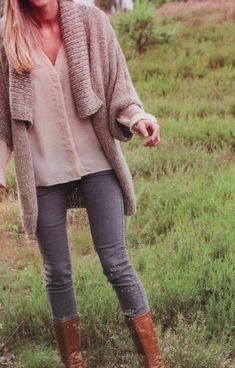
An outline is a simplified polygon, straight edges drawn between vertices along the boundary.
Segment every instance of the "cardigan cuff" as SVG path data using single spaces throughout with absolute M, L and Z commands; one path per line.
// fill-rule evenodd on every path
M 139 120 L 144 119 L 152 121 L 155 125 L 156 123 L 158 127 L 160 130 L 160 128 L 157 122 L 157 118 L 153 115 L 149 113 L 147 113 L 137 105 L 130 105 L 130 106 L 120 113 L 119 114 L 117 118 L 117 121 L 127 127 L 131 133 L 136 133 L 133 129 L 134 124 L 136 124 Z M 134 111 L 136 110 L 137 112 Z
M 129 128 L 132 133 L 135 133 L 134 129 L 133 131 L 133 126 L 141 120 L 149 120 L 155 124 L 159 127 L 158 123 L 157 122 L 157 118 L 153 115 L 149 113 L 144 112 L 142 113 L 138 113 L 136 114 L 130 119 Z

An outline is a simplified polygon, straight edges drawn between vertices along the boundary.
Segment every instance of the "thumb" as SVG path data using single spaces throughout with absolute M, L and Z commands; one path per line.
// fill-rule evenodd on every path
M 138 125 L 139 131 L 144 137 L 148 137 L 148 135 L 149 135 L 145 125 L 144 123 L 139 123 Z

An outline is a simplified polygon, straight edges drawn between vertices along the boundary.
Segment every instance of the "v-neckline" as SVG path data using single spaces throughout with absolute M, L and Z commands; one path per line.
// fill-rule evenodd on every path
M 63 40 L 62 42 L 57 53 L 56 60 L 55 58 L 55 63 L 53 64 L 51 60 L 43 50 L 42 48 L 41 51 L 45 59 L 46 61 L 47 59 L 48 64 L 54 68 L 57 66 L 60 54 L 63 47 Z

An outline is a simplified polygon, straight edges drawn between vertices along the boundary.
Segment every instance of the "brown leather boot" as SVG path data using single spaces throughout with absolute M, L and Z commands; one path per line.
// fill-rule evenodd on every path
M 79 315 L 78 315 L 66 320 L 57 320 L 53 319 L 53 325 L 61 357 L 64 364 L 65 368 L 85 368 L 84 363 L 81 355 L 80 346 L 80 334 Z
M 131 333 L 131 335 L 138 353 L 144 360 L 145 368 L 165 368 L 161 355 L 156 332 L 154 326 L 152 318 L 151 311 L 149 311 L 135 317 L 131 317 L 125 316 L 125 321 Z

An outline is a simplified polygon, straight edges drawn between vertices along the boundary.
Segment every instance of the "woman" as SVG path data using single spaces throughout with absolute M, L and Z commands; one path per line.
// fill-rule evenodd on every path
M 85 207 L 87 211 L 94 244 L 103 268 L 103 272 L 115 291 L 124 317 L 138 352 L 144 360 L 145 367 L 164 368 L 145 290 L 128 257 L 124 231 L 124 215 L 135 215 L 136 207 L 132 178 L 118 141 L 129 141 L 134 134 L 146 137 L 145 147 L 155 147 L 160 141 L 159 128 L 155 117 L 144 112 L 142 103 L 133 86 L 122 51 L 108 17 L 98 8 L 75 4 L 72 0 L 7 0 L 0 32 L 0 66 L 1 70 L 0 125 L 0 180 L 2 187 L 6 187 L 5 173 L 10 157 L 14 151 L 17 188 L 22 222 L 27 234 L 35 234 L 43 260 L 46 290 L 59 350 L 65 368 L 85 367 L 81 353 L 80 320 L 73 289 L 72 272 L 66 225 L 67 208 Z

